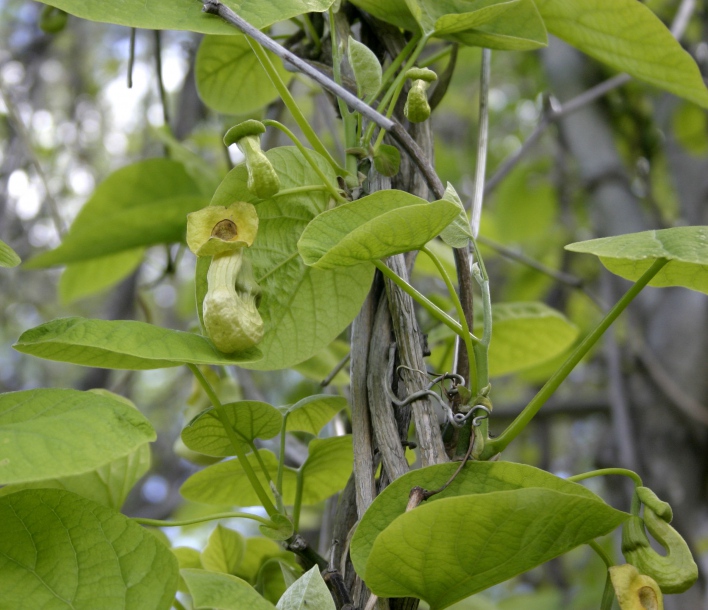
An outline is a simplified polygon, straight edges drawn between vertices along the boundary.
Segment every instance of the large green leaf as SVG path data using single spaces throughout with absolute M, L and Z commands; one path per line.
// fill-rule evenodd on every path
M 126 456 L 117 459 L 92 471 L 77 475 L 42 480 L 33 482 L 8 485 L 0 488 L 0 497 L 25 489 L 39 489 L 46 488 L 59 489 L 71 492 L 115 510 L 120 510 L 133 487 L 149 470 L 151 463 L 151 453 L 149 444 L 145 443 Z
M 234 34 L 236 30 L 215 16 L 202 13 L 201 8 L 202 4 L 193 0 L 122 0 L 118 2 L 106 2 L 102 0 L 49 0 L 45 3 L 57 7 L 69 13 L 88 20 L 111 23 L 145 29 L 191 30 L 196 32 L 222 34 Z M 305 13 L 326 11 L 334 0 L 258 0 L 258 2 L 241 2 L 237 0 L 223 0 L 223 4 L 231 8 L 256 28 L 262 29 L 274 23 Z
M 598 256 L 605 267 L 612 272 L 624 278 L 635 281 L 658 259 L 662 258 L 670 260 L 650 282 L 650 286 L 681 286 L 708 294 L 708 226 L 690 226 L 643 232 L 591 240 L 568 245 L 565 249 L 576 252 L 589 253 Z
M 428 34 L 467 45 L 512 50 L 526 50 L 539 48 L 547 44 L 546 29 L 533 0 L 389 0 L 382 2 L 375 0 L 353 0 L 354 4 L 381 19 L 411 31 L 422 31 Z
M 132 273 L 141 264 L 144 254 L 144 248 L 137 248 L 114 254 L 69 264 L 63 271 L 59 281 L 58 290 L 61 302 L 65 304 L 99 293 L 111 287 Z
M 149 532 L 119 513 L 69 492 L 52 489 L 24 490 L 0 499 L 0 606 L 13 610 L 60 609 L 92 610 L 96 609 L 169 610 L 177 588 L 177 561 L 168 548 Z
M 214 572 L 221 572 L 229 574 L 234 574 L 242 560 L 245 552 L 245 541 L 239 532 L 218 524 L 210 535 L 206 546 L 202 552 L 201 557 L 201 563 L 205 569 Z
M 536 4 L 550 32 L 598 60 L 638 78 L 708 108 L 708 93 L 696 63 L 674 38 L 670 32 L 649 8 L 635 0 L 536 0 Z
M 72 317 L 53 320 L 23 333 L 13 347 L 18 351 L 42 358 L 101 368 L 136 370 L 142 370 L 171 367 L 187 363 L 220 365 L 239 364 L 259 358 L 261 354 L 257 348 L 227 356 L 215 349 L 207 338 L 199 335 L 163 328 L 137 321 L 109 321 Z
M 336 608 L 332 595 L 329 590 L 320 573 L 318 566 L 314 566 L 287 589 L 276 606 L 278 610 L 308 610 L 311 608 L 319 610 L 335 610 Z
M 214 35 L 203 38 L 196 56 L 195 77 L 198 93 L 205 104 L 214 110 L 227 114 L 246 114 L 254 112 L 277 98 L 278 94 L 251 48 L 245 36 L 218 36 Z M 292 75 L 284 69 L 282 62 L 271 54 L 271 59 L 282 80 L 287 83 Z
M 579 329 L 559 312 L 539 302 L 515 302 L 511 303 L 499 303 L 492 306 L 492 339 L 489 351 L 490 376 L 499 376 L 523 370 L 546 362 L 561 354 L 571 346 L 578 336 Z M 432 344 L 440 338 L 446 338 L 445 346 L 455 335 L 446 327 L 440 327 L 428 337 Z M 478 309 L 473 332 L 479 337 L 482 333 L 481 313 Z
M 386 190 L 377 192 L 347 204 L 341 205 L 318 216 L 309 224 L 298 241 L 298 250 L 306 264 L 321 269 L 351 266 L 420 248 L 437 235 L 459 215 L 459 207 L 452 202 L 444 199 L 431 203 L 402 191 Z
M 20 264 L 21 260 L 19 256 L 15 253 L 13 249 L 0 239 L 0 267 L 14 267 Z
M 279 410 L 267 403 L 256 401 L 241 401 L 222 405 L 233 429 L 239 439 L 242 450 L 247 451 L 251 449 L 249 443 L 257 438 L 264 439 L 271 439 L 281 431 L 282 416 Z M 218 417 L 216 410 L 212 407 L 198 414 L 182 431 L 182 440 L 187 447 L 195 451 L 212 456 L 227 456 L 234 455 L 231 442 Z
M 353 460 L 352 439 L 348 436 L 312 440 L 308 447 L 310 455 L 301 467 L 304 481 L 302 499 L 304 505 L 316 504 L 344 488 L 351 473 Z M 179 490 L 186 499 L 207 504 L 219 505 L 254 506 L 260 504 L 258 497 L 250 486 L 248 479 L 238 458 L 211 465 L 189 477 Z M 283 502 L 287 505 L 292 505 L 295 500 L 297 480 L 297 473 L 294 469 L 286 467 L 284 471 L 283 484 Z M 261 448 L 258 452 L 262 461 L 274 479 L 277 469 L 277 459 L 273 453 Z M 274 502 L 269 484 L 262 472 L 259 463 L 251 452 L 247 457 L 258 477 L 261 484 Z
M 336 414 L 347 406 L 347 401 L 344 397 L 321 394 L 307 397 L 288 407 L 281 408 L 287 420 L 285 428 L 289 431 L 299 431 L 317 435 L 320 431 Z
M 459 465 L 455 463 L 447 463 L 412 471 L 393 481 L 374 501 L 361 520 L 353 537 L 350 548 L 351 559 L 358 574 L 364 574 L 372 547 L 377 537 L 399 516 L 405 512 L 410 491 L 415 485 L 430 490 L 439 488 L 448 481 Z M 427 501 L 428 504 L 433 504 L 444 498 L 518 489 L 530 487 L 548 489 L 593 500 L 599 501 L 598 497 L 581 485 L 566 481 L 539 469 L 525 465 L 506 462 L 468 462 L 459 475 L 455 477 L 447 488 Z
M 321 188 L 323 182 L 295 147 L 269 150 L 267 155 L 279 176 L 282 191 L 271 199 L 261 202 L 247 189 L 247 171 L 243 164 L 229 172 L 212 199 L 212 205 L 227 205 L 237 200 L 256 203 L 259 219 L 259 228 L 255 243 L 247 250 L 253 264 L 255 278 L 263 291 L 259 309 L 265 328 L 265 334 L 258 346 L 265 356 L 262 360 L 242 365 L 246 367 L 265 370 L 285 368 L 309 358 L 331 343 L 356 316 L 368 292 L 374 269 L 370 264 L 344 269 L 323 270 L 307 267 L 298 254 L 297 242 L 306 225 L 328 207 L 330 196 L 324 191 L 285 193 L 287 189 L 313 185 Z M 337 180 L 332 169 L 317 153 L 309 151 L 317 164 L 334 184 Z
M 28 482 L 86 473 L 133 452 L 137 447 L 156 438 L 155 432 L 149 422 L 139 411 L 123 402 L 93 393 L 66 389 L 36 389 L 0 395 L 0 484 Z
M 398 517 L 376 538 L 367 563 L 364 580 L 373 593 L 386 597 L 414 596 L 425 599 L 433 610 L 445 608 L 455 602 L 526 571 L 611 531 L 623 522 L 628 515 L 610 507 L 600 500 L 543 488 L 527 488 L 443 498 L 434 503 L 424 504 Z
M 247 582 L 233 575 L 210 572 L 203 570 L 186 568 L 179 571 L 186 582 L 193 599 L 195 609 L 234 610 L 242 610 L 246 607 L 250 610 L 272 610 L 276 607 L 266 600 Z
M 163 243 L 183 241 L 186 228 L 186 214 L 204 207 L 207 203 L 198 186 L 180 163 L 166 159 L 149 159 L 119 169 L 100 184 L 83 207 L 59 247 L 34 257 L 26 264 L 26 268 L 37 268 L 92 259 L 140 247 Z

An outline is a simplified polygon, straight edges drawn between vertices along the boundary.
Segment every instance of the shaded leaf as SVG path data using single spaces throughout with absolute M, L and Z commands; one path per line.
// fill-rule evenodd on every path
M 14 251 L 11 247 L 1 240 L 0 241 L 0 267 L 15 267 L 21 263 L 21 259 Z
M 447 183 L 446 189 L 442 198 L 451 202 L 457 206 L 459 210 L 458 214 L 451 223 L 441 232 L 440 237 L 446 244 L 454 248 L 467 247 L 468 241 L 473 238 L 469 219 L 457 192 L 451 184 Z
M 119 3 L 107 3 L 100 0 L 50 0 L 45 3 L 57 7 L 69 13 L 85 19 L 147 29 L 189 30 L 202 33 L 233 34 L 237 31 L 216 16 L 202 13 L 201 4 L 190 0 L 123 0 Z M 224 0 L 223 4 L 231 8 L 252 25 L 257 28 L 262 29 L 274 23 L 305 13 L 326 11 L 334 0 L 260 0 L 256 3 L 241 3 L 236 0 Z
M 687 226 L 660 230 L 641 232 L 574 243 L 566 246 L 566 250 L 597 255 L 608 270 L 628 280 L 636 281 L 657 259 L 664 258 L 670 260 L 649 283 L 650 286 L 664 287 L 669 286 L 681 286 L 708 294 L 708 226 Z
M 258 594 L 252 586 L 243 580 L 231 575 L 186 568 L 180 571 L 191 593 L 195 609 L 240 610 L 247 608 L 251 610 L 273 610 L 274 606 Z
M 311 380 L 320 382 L 325 379 L 349 352 L 349 344 L 344 341 L 336 340 L 331 344 L 309 359 L 291 367 L 306 378 Z M 337 387 L 349 384 L 348 366 L 344 366 L 332 380 L 330 384 Z
M 309 456 L 301 468 L 304 480 L 303 495 L 303 504 L 316 504 L 321 501 L 344 489 L 352 472 L 353 460 L 352 435 L 322 439 L 315 439 L 308 444 Z
M 250 451 L 249 443 L 257 438 L 270 439 L 277 435 L 281 431 L 282 415 L 278 409 L 266 403 L 257 401 L 242 401 L 223 405 L 224 410 L 237 436 L 241 441 L 241 450 Z M 191 449 L 207 455 L 220 457 L 234 455 L 234 451 L 231 441 L 223 427 L 215 409 L 210 407 L 196 416 L 182 431 L 181 437 L 186 446 Z
M 172 552 L 177 559 L 179 568 L 180 570 L 186 568 L 202 569 L 202 566 L 200 557 L 201 555 L 199 551 L 193 548 L 187 547 L 176 547 L 171 549 Z M 182 576 L 180 574 L 178 585 L 178 590 L 182 592 L 188 593 L 189 590 Z
M 412 471 L 395 480 L 376 498 L 361 520 L 352 540 L 350 550 L 352 562 L 358 574 L 364 574 L 372 547 L 376 539 L 396 518 L 404 513 L 407 505 L 410 491 L 415 485 L 427 489 L 438 489 L 448 481 L 459 465 L 455 463 L 447 463 Z M 429 499 L 425 504 L 432 505 L 444 498 L 518 489 L 530 487 L 543 488 L 598 501 L 598 497 L 581 485 L 563 480 L 549 473 L 527 465 L 504 462 L 469 462 L 445 490 Z
M 298 243 L 298 249 L 306 264 L 322 269 L 353 265 L 420 248 L 437 235 L 459 214 L 459 208 L 453 203 L 444 199 L 431 203 L 402 191 L 386 190 L 377 192 L 350 203 L 341 205 L 318 216 L 307 226 Z
M 92 393 L 66 389 L 37 389 L 0 395 L 0 484 L 28 482 L 87 473 L 131 453 L 146 442 L 155 440 L 156 434 L 148 420 L 136 409 L 122 402 Z
M 184 241 L 187 214 L 203 207 L 208 203 L 198 186 L 188 174 L 182 164 L 168 159 L 149 159 L 121 168 L 112 174 L 98 186 L 81 210 L 58 248 L 38 255 L 26 263 L 26 268 L 38 268 L 91 259 L 150 245 Z
M 275 514 L 269 518 L 273 524 L 273 526 L 263 524 L 258 527 L 262 535 L 273 540 L 280 541 L 286 540 L 292 536 L 294 532 L 294 526 L 292 521 L 287 516 L 280 514 Z
M 628 515 L 610 507 L 600 500 L 541 488 L 520 489 L 442 498 L 434 504 L 426 503 L 398 517 L 376 538 L 367 563 L 364 580 L 373 593 L 386 597 L 414 596 L 427 600 L 433 610 L 442 609 L 461 599 L 522 573 L 616 528 Z
M 375 54 L 364 44 L 349 36 L 347 48 L 347 54 L 350 65 L 353 71 L 358 91 L 359 97 L 365 97 L 376 94 L 381 86 L 382 76 L 382 68 Z
M 347 401 L 344 397 L 321 394 L 307 397 L 288 407 L 280 408 L 287 419 L 286 428 L 289 432 L 299 431 L 317 435 L 320 431 L 338 412 L 347 407 Z
M 7 608 L 63 608 L 115 610 L 127 608 L 134 610 L 169 610 L 176 591 L 178 575 L 177 561 L 171 551 L 149 532 L 119 513 L 66 491 L 45 489 L 41 490 L 26 490 L 0 498 L 0 592 L 3 606 Z
M 314 566 L 287 589 L 276 606 L 278 610 L 305 610 L 309 608 L 315 608 L 318 610 L 335 610 L 336 608 L 331 594 L 320 573 L 318 566 Z
M 635 0 L 536 0 L 536 4 L 550 32 L 594 58 L 615 68 L 702 106 L 708 108 L 708 92 L 695 62 L 656 15 L 645 5 Z
M 382 175 L 388 177 L 393 177 L 399 172 L 401 159 L 399 150 L 395 146 L 384 144 L 380 144 L 373 158 L 376 171 Z
M 288 189 L 311 185 L 322 186 L 322 181 L 296 148 L 287 147 L 270 150 L 266 154 L 279 176 L 281 191 L 277 196 L 261 202 L 247 189 L 247 169 L 242 165 L 229 172 L 214 196 L 211 205 L 227 205 L 236 200 L 256 203 L 259 219 L 259 230 L 255 242 L 246 253 L 252 262 L 255 278 L 262 291 L 259 312 L 265 325 L 265 334 L 258 346 L 264 355 L 263 360 L 242 365 L 248 368 L 267 370 L 285 368 L 310 358 L 332 342 L 356 316 L 368 292 L 374 270 L 372 265 L 362 265 L 347 269 L 320 270 L 307 267 L 298 255 L 297 242 L 306 225 L 329 206 L 329 194 L 320 191 L 284 193 Z M 321 156 L 309 151 L 316 163 L 332 182 L 337 182 L 333 170 Z
M 261 357 L 258 348 L 227 356 L 216 350 L 207 338 L 199 335 L 163 328 L 137 321 L 109 321 L 72 317 L 56 319 L 24 332 L 13 347 L 18 351 L 42 358 L 94 367 L 133 370 L 144 370 L 177 366 L 187 363 L 204 364 L 238 364 Z
M 249 114 L 266 105 L 278 97 L 278 93 L 251 48 L 244 35 L 222 36 L 212 35 L 203 38 L 196 56 L 195 77 L 198 93 L 204 103 L 212 109 L 225 114 Z M 287 83 L 292 75 L 285 70 L 280 59 L 269 53 L 272 63 L 283 81 Z

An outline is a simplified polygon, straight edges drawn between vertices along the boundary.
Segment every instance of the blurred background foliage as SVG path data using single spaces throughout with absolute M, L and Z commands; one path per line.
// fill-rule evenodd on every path
M 25 0 L 0 0 L 0 237 L 25 260 L 60 243 L 60 236 L 101 181 L 130 162 L 167 155 L 184 163 L 206 189 L 214 186 L 239 159 L 229 157 L 220 140 L 226 128 L 245 118 L 279 118 L 297 132 L 271 90 L 246 80 L 233 83 L 233 90 L 218 90 L 203 70 L 195 80 L 195 60 L 208 63 L 212 50 L 194 33 L 136 31 L 134 64 L 129 72 L 131 30 L 70 18 L 64 31 L 48 35 L 37 26 L 42 4 Z M 601 310 L 626 284 L 607 278 L 594 258 L 570 255 L 562 249 L 566 243 L 629 230 L 620 220 L 628 214 L 641 222 L 631 230 L 708 223 L 708 117 L 703 109 L 632 81 L 559 124 L 553 122 L 532 150 L 487 194 L 481 229 L 483 252 L 491 277 L 493 302 L 540 301 L 563 312 L 584 334 L 600 317 Z M 641 303 L 618 325 L 615 336 L 586 360 L 504 457 L 567 475 L 609 465 L 633 467 L 676 508 L 677 524 L 705 566 L 708 555 L 708 512 L 706 508 L 707 422 L 686 414 L 686 401 L 708 413 L 708 299 L 702 294 L 670 289 L 666 298 L 650 288 Z M 0 273 L 0 392 L 42 387 L 106 388 L 131 398 L 159 429 L 152 468 L 123 508 L 128 515 L 162 518 L 199 514 L 202 508 L 182 501 L 177 488 L 197 467 L 177 440 L 182 426 L 207 403 L 181 368 L 139 372 L 93 370 L 31 358 L 11 350 L 22 331 L 53 318 L 70 315 L 119 319 L 133 318 L 172 328 L 195 330 L 194 259 L 180 243 L 127 252 L 103 267 L 87 264 L 47 270 L 10 269 Z M 493 52 L 488 178 L 537 130 L 550 109 L 576 88 L 587 89 L 613 74 L 554 40 L 549 50 L 533 53 Z M 581 549 L 454 607 L 472 610 L 592 609 L 597 607 L 605 577 L 600 560 L 586 549 Z M 452 182 L 465 203 L 471 199 L 475 164 L 480 50 L 461 47 L 448 93 L 433 115 L 436 167 L 443 181 Z M 317 357 L 289 371 L 267 372 L 228 371 L 219 382 L 225 399 L 257 399 L 281 406 L 322 390 L 319 383 L 347 353 L 346 335 Z M 517 412 L 563 358 L 494 379 L 495 430 Z M 300 76 L 290 75 L 291 87 L 327 144 L 342 149 L 332 101 Z M 708 9 L 698 2 L 682 42 L 708 73 Z M 331 500 L 302 516 L 314 543 L 330 528 L 335 502 Z M 168 532 L 177 545 L 203 548 L 213 525 Z M 444 286 L 422 259 L 413 278 L 426 295 L 444 294 Z M 618 507 L 628 508 L 627 490 L 614 481 L 594 482 L 595 489 Z M 707 608 L 704 579 L 681 601 L 668 599 L 666 608 Z M 579 149 L 598 144 L 589 134 L 594 131 L 610 134 L 604 146 L 586 152 L 609 162 L 594 174 Z M 679 6 L 677 0 L 653 0 L 645 3 L 669 24 Z M 434 366 L 443 366 L 449 356 L 449 340 L 431 335 Z M 325 391 L 346 395 L 346 368 Z M 272 30 L 283 39 L 295 30 L 293 23 L 281 23 Z M 289 460 L 302 459 L 303 445 L 293 440 Z M 284 144 L 277 133 L 269 133 L 265 147 Z M 617 540 L 606 540 L 607 552 L 618 554 Z M 421 323 L 425 331 L 435 330 L 422 312 Z M 622 413 L 629 414 L 629 427 L 617 425 Z M 250 537 L 257 532 L 232 523 Z M 448 59 L 433 64 L 441 73 Z M 346 427 L 344 416 L 330 425 Z M 500 256 L 500 246 L 514 256 Z

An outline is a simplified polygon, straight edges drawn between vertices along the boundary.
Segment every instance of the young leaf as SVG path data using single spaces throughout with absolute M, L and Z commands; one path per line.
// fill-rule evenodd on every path
M 218 17 L 201 12 L 200 5 L 192 0 L 151 0 L 148 6 L 144 0 L 124 0 L 119 3 L 106 3 L 101 0 L 49 0 L 46 4 L 52 5 L 83 19 L 145 29 L 189 30 L 202 33 L 225 34 L 234 34 L 235 30 Z M 234 0 L 224 0 L 223 4 L 235 10 L 245 20 L 258 29 L 262 29 L 278 21 L 284 21 L 304 13 L 325 11 L 332 5 L 334 0 L 259 0 L 257 4 L 249 3 L 242 4 Z
M 59 280 L 58 289 L 60 300 L 63 304 L 68 304 L 78 300 L 101 292 L 113 286 L 132 273 L 142 262 L 145 250 L 144 248 L 137 248 L 118 253 L 69 264 L 64 270 Z
M 348 59 L 354 73 L 355 80 L 357 84 L 358 94 L 362 98 L 377 93 L 381 86 L 382 76 L 382 68 L 375 54 L 365 45 L 349 36 L 347 50 Z
M 469 219 L 462 203 L 456 191 L 452 185 L 448 183 L 442 198 L 453 203 L 458 207 L 459 211 L 455 219 L 441 232 L 440 237 L 446 244 L 454 248 L 467 247 L 468 241 L 473 238 Z
M 204 103 L 215 111 L 227 114 L 250 114 L 265 106 L 278 96 L 277 91 L 264 71 L 244 35 L 222 36 L 212 35 L 203 38 L 196 56 L 195 65 L 195 77 L 198 93 Z M 282 80 L 287 83 L 292 76 L 284 67 L 279 59 L 270 54 L 271 59 Z
M 580 242 L 568 245 L 566 249 L 574 252 L 589 253 L 598 256 L 605 267 L 613 273 L 629 280 L 636 281 L 658 259 L 662 258 L 670 260 L 649 283 L 650 286 L 664 287 L 669 286 L 681 286 L 708 294 L 708 226 L 688 226 L 659 230 L 642 232 Z
M 347 401 L 344 397 L 321 394 L 307 397 L 288 407 L 280 408 L 287 420 L 287 432 L 299 431 L 317 435 L 320 431 L 336 414 L 347 406 Z
M 31 482 L 86 473 L 131 453 L 141 445 L 155 440 L 156 434 L 149 422 L 138 410 L 122 402 L 92 393 L 66 389 L 37 389 L 0 395 L 0 484 Z
M 315 566 L 302 576 L 290 587 L 286 591 L 278 602 L 276 608 L 279 610 L 305 610 L 309 608 L 315 608 L 318 610 L 335 610 L 336 607 L 331 594 L 320 573 L 318 566 Z
M 55 608 L 59 607 L 146 610 L 169 610 L 177 588 L 178 571 L 176 558 L 154 535 L 119 513 L 69 492 L 52 489 L 22 490 L 0 499 L 0 596 L 5 608 Z
M 255 278 L 262 291 L 259 312 L 265 325 L 265 334 L 258 346 L 264 355 L 264 359 L 242 366 L 264 370 L 285 368 L 310 358 L 332 342 L 356 316 L 368 292 L 374 271 L 372 265 L 363 265 L 347 269 L 320 270 L 307 267 L 298 254 L 297 241 L 307 224 L 329 206 L 330 195 L 322 190 L 290 193 L 285 191 L 307 185 L 322 186 L 322 181 L 296 148 L 287 147 L 270 150 L 266 154 L 279 176 L 281 191 L 277 196 L 259 203 L 247 187 L 247 172 L 244 166 L 237 167 L 228 174 L 215 194 L 211 205 L 228 205 L 236 200 L 256 203 L 259 217 L 258 235 L 247 253 L 253 265 Z M 333 170 L 321 156 L 309 151 L 315 162 L 332 183 L 337 182 Z
M 597 501 L 601 501 L 596 495 L 581 485 L 566 481 L 539 469 L 529 466 L 507 462 L 469 462 L 444 491 L 428 500 L 426 504 L 433 504 L 444 498 L 471 495 L 475 497 L 492 492 L 520 489 L 530 487 L 548 489 Z M 437 489 L 448 481 L 460 464 L 448 463 L 429 467 L 412 471 L 393 481 L 374 501 L 361 520 L 352 540 L 350 550 L 352 562 L 358 574 L 364 574 L 374 542 L 377 538 L 396 518 L 404 513 L 412 487 L 419 486 L 425 489 Z
M 298 249 L 306 264 L 319 269 L 329 269 L 349 266 L 420 248 L 437 235 L 459 214 L 459 207 L 446 199 L 430 203 L 403 191 L 387 190 L 377 192 L 358 200 L 339 206 L 320 215 L 307 226 L 298 243 Z
M 0 239 L 0 267 L 15 267 L 21 263 L 20 257 L 16 254 L 12 248 L 2 241 Z
M 245 552 L 245 540 L 237 531 L 227 528 L 219 523 L 210 535 L 206 546 L 202 552 L 201 557 L 202 566 L 208 571 L 234 574 L 242 560 Z
M 695 62 L 658 18 L 647 6 L 634 0 L 537 0 L 536 4 L 550 32 L 594 58 L 631 75 L 704 107 L 708 107 L 708 92 Z
M 168 159 L 149 159 L 119 169 L 100 184 L 83 207 L 59 247 L 34 257 L 26 264 L 26 268 L 39 268 L 91 259 L 150 245 L 184 241 L 186 215 L 205 206 L 207 202 L 199 187 L 188 174 L 182 164 Z
M 292 536 L 294 531 L 294 526 L 292 521 L 287 516 L 280 514 L 275 514 L 269 518 L 273 521 L 273 526 L 263 524 L 259 526 L 259 530 L 263 536 L 272 539 L 270 540 L 282 541 L 286 540 Z
M 315 439 L 308 444 L 309 455 L 302 467 L 304 483 L 302 501 L 305 505 L 316 504 L 342 490 L 346 485 L 352 471 L 353 459 L 352 435 L 322 439 Z
M 282 416 L 279 410 L 269 404 L 257 401 L 241 401 L 223 405 L 225 411 L 233 429 L 240 440 L 242 450 L 250 451 L 249 443 L 257 438 L 270 439 L 277 435 L 281 429 Z M 188 448 L 207 455 L 220 457 L 234 455 L 230 438 L 226 433 L 214 408 L 211 407 L 197 415 L 183 430 L 181 436 L 183 441 Z
M 274 606 L 258 594 L 252 586 L 243 580 L 232 575 L 209 572 L 204 570 L 185 568 L 180 571 L 188 587 L 193 599 L 195 609 L 236 610 L 242 610 L 246 607 L 250 610 L 274 610 Z
M 126 456 L 117 459 L 92 471 L 81 474 L 56 478 L 46 479 L 34 482 L 11 484 L 0 488 L 0 497 L 25 489 L 44 489 L 48 488 L 65 490 L 118 511 L 121 509 L 128 495 L 134 486 L 149 470 L 151 463 L 151 453 L 149 444 L 145 443 Z
M 42 358 L 88 366 L 113 369 L 144 370 L 177 366 L 187 363 L 202 364 L 241 364 L 261 358 L 260 351 L 256 348 L 227 356 L 217 351 L 206 337 L 190 333 L 163 328 L 137 321 L 107 321 L 73 317 L 54 320 L 24 332 L 13 347 L 18 351 Z
M 396 518 L 375 540 L 366 567 L 364 580 L 373 593 L 385 597 L 418 597 L 427 601 L 433 610 L 445 608 L 455 602 L 524 572 L 614 529 L 628 516 L 599 500 L 542 488 L 521 489 L 443 498 L 434 503 L 426 503 Z
M 374 165 L 377 172 L 386 177 L 392 177 L 396 175 L 400 168 L 400 153 L 397 147 L 391 145 L 381 144 L 376 152 L 374 156 Z

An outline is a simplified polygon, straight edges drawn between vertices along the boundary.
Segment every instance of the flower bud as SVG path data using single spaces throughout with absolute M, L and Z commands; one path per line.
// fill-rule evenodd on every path
M 277 193 L 281 187 L 278 176 L 270 161 L 262 151 L 260 144 L 260 135 L 266 131 L 264 125 L 258 121 L 248 120 L 228 130 L 224 138 L 225 146 L 236 144 L 244 155 L 248 174 L 247 188 L 260 199 L 268 199 Z

